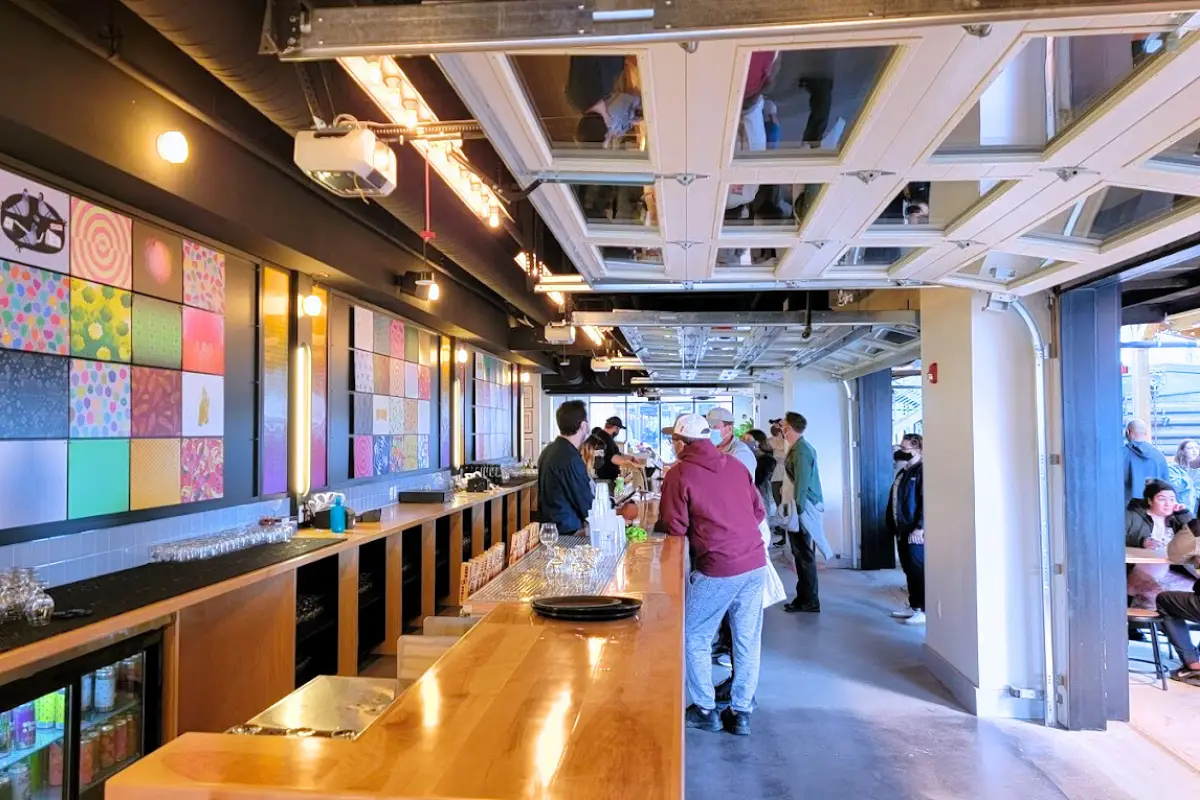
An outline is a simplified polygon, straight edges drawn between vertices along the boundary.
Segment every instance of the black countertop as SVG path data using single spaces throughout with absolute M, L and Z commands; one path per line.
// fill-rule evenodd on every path
M 288 542 L 255 546 L 242 551 L 208 559 L 181 563 L 153 563 L 49 589 L 57 611 L 84 608 L 94 612 L 89 616 L 70 619 L 54 620 L 46 626 L 34 627 L 22 620 L 0 624 L 0 653 L 15 649 L 217 583 L 330 546 L 339 540 L 320 538 L 298 538 Z

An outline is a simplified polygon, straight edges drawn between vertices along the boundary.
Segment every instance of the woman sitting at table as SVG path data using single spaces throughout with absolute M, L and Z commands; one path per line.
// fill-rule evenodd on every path
M 1155 550 L 1165 549 L 1179 531 L 1188 531 L 1188 526 L 1194 522 L 1192 514 L 1177 502 L 1174 488 L 1165 481 L 1153 479 L 1147 481 L 1142 500 L 1131 500 L 1126 511 L 1126 546 Z M 1127 592 L 1132 598 L 1132 607 L 1154 610 L 1157 595 L 1164 591 L 1189 591 L 1195 579 L 1183 567 L 1163 563 L 1159 564 L 1134 564 L 1127 572 Z

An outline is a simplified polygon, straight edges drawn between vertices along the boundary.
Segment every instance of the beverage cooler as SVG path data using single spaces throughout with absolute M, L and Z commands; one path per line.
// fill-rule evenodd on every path
M 161 743 L 162 693 L 162 634 L 158 629 L 72 659 L 0 686 L 0 800 L 67 800 L 103 798 L 105 781 Z

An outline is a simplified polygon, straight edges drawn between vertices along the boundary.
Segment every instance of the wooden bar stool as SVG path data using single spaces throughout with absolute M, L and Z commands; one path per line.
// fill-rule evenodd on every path
M 1156 675 L 1160 681 L 1163 691 L 1167 691 L 1167 672 L 1162 663 L 1159 636 L 1161 630 L 1162 616 L 1155 610 L 1128 608 L 1127 613 L 1127 620 L 1129 625 L 1138 628 L 1148 628 L 1150 632 L 1154 658 L 1150 661 L 1130 656 L 1128 660 L 1155 665 Z

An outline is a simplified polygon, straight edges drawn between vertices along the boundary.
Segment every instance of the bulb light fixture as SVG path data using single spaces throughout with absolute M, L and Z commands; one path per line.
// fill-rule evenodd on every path
M 546 266 L 539 259 L 536 270 L 533 266 L 534 259 L 529 253 L 522 251 L 513 258 L 523 272 L 537 280 L 552 274 Z M 545 293 L 560 309 L 565 307 L 565 297 L 563 293 L 555 291 L 550 291 Z
M 469 358 L 469 354 L 466 349 L 459 347 L 456 352 L 456 362 L 460 364 L 466 364 Z
M 391 121 L 415 133 L 405 139 L 424 157 L 467 207 L 492 229 L 500 229 L 504 212 L 499 196 L 468 168 L 464 170 L 463 165 L 469 163 L 463 153 L 461 139 L 422 139 L 422 126 L 441 122 L 392 57 L 355 57 L 339 57 L 338 62 L 372 98 L 380 109 Z
M 181 131 L 167 131 L 157 136 L 156 145 L 158 154 L 163 160 L 176 165 L 185 163 L 189 156 L 189 145 L 187 139 Z
M 302 298 L 300 305 L 301 312 L 303 316 L 314 317 L 319 317 L 323 313 L 324 307 L 321 297 L 317 293 L 312 293 Z

